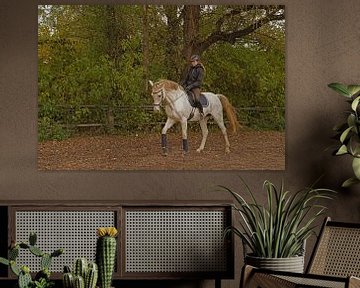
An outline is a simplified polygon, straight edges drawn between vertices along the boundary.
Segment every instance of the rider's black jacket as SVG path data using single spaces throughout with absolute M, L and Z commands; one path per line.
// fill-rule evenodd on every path
M 204 76 L 205 73 L 203 65 L 200 63 L 199 63 L 195 66 L 190 66 L 186 75 L 181 83 L 185 90 L 190 90 L 194 88 L 201 88 L 202 83 Z

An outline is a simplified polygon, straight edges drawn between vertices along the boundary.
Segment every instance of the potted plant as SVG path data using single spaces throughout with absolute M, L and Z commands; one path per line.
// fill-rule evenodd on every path
M 220 186 L 233 196 L 235 200 L 233 207 L 240 217 L 239 227 L 231 226 L 225 232 L 231 232 L 240 237 L 245 248 L 244 253 L 245 263 L 257 267 L 275 270 L 298 272 L 302 273 L 304 266 L 304 246 L 306 241 L 314 231 L 318 217 L 323 214 L 326 208 L 322 205 L 317 204 L 318 200 L 325 199 L 331 199 L 331 195 L 334 191 L 326 189 L 305 188 L 295 193 L 291 193 L 285 190 L 283 183 L 279 189 L 267 179 L 264 183 L 264 188 L 267 194 L 267 202 L 265 206 L 258 202 L 250 188 L 244 183 L 246 192 L 250 197 L 252 201 L 246 201 L 245 198 L 238 193 L 226 187 Z
M 346 85 L 339 83 L 332 83 L 327 86 L 329 87 L 341 95 L 347 98 L 347 102 L 350 104 L 350 108 L 346 122 L 342 123 L 342 124 L 335 127 L 334 130 L 338 133 L 338 137 L 340 144 L 334 152 L 334 155 L 350 155 L 352 158 L 352 167 L 354 176 L 350 178 L 343 182 L 342 186 L 347 187 L 351 185 L 360 183 L 360 109 L 359 105 L 360 97 L 360 85 Z
M 111 288 L 112 276 L 114 271 L 114 267 L 116 258 L 116 249 L 117 243 L 116 239 L 118 232 L 115 227 L 99 227 L 97 230 L 97 236 L 98 236 L 96 248 L 96 262 L 98 266 L 99 278 L 99 288 Z
M 76 258 L 73 268 L 73 272 L 69 266 L 64 266 L 64 272 L 62 278 L 63 288 L 77 288 L 75 287 L 84 288 L 95 288 L 97 283 L 98 275 L 98 269 L 97 264 L 93 262 L 89 262 L 86 258 Z
M 50 280 L 50 267 L 53 258 L 62 255 L 64 251 L 63 249 L 58 249 L 50 253 L 45 253 L 36 245 L 37 241 L 37 235 L 34 233 L 30 233 L 29 239 L 29 243 L 22 242 L 16 243 L 12 243 L 9 249 L 8 254 L 8 259 L 0 257 L 0 263 L 5 265 L 10 266 L 11 271 L 18 277 L 18 281 L 17 288 L 49 288 L 54 286 L 54 282 Z M 37 272 L 33 280 L 30 272 L 31 272 L 29 267 L 25 265 L 21 265 L 16 262 L 20 252 L 20 249 L 27 250 L 35 256 L 40 258 L 40 265 L 41 269 L 38 273 Z

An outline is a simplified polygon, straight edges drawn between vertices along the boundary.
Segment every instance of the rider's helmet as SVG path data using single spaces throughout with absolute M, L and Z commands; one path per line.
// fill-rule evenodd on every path
M 198 55 L 193 55 L 190 57 L 190 61 L 200 61 L 200 56 Z

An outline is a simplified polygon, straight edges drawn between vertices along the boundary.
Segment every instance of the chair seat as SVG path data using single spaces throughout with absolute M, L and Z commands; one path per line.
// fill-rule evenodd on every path
M 351 288 L 360 287 L 360 251 L 359 247 L 360 239 L 360 223 L 348 223 L 331 221 L 331 218 L 326 218 L 323 225 L 319 236 L 309 262 L 309 265 L 305 273 L 282 272 L 256 268 L 249 265 L 244 266 L 240 286 L 244 288 L 249 287 L 263 288 L 282 287 L 315 287 L 338 288 Z
M 328 276 L 312 274 L 304 274 L 288 272 L 274 271 L 263 269 L 256 268 L 249 265 L 245 265 L 243 273 L 246 275 L 247 280 L 243 283 L 243 287 L 255 288 L 259 287 L 264 288 L 280 287 L 285 288 L 300 288 L 311 287 L 334 288 L 341 288 L 360 287 L 360 278 L 354 277 L 340 277 Z
M 302 287 L 304 286 L 309 287 L 307 286 L 316 287 L 339 288 L 345 288 L 346 286 L 346 278 L 326 277 L 330 279 L 321 278 L 320 279 L 318 275 L 312 275 L 316 277 L 308 277 L 311 275 L 307 274 L 303 276 L 305 277 L 291 276 L 286 276 L 278 275 L 277 277 L 293 283 L 296 284 L 296 287 Z

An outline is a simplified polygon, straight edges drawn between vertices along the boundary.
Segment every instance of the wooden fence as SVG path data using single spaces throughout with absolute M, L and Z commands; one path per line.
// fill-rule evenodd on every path
M 119 106 L 97 105 L 80 105 L 76 106 L 64 105 L 57 105 L 55 108 L 57 114 L 56 118 L 58 124 L 70 129 L 102 128 L 111 129 L 125 127 L 124 119 L 128 119 L 130 117 L 136 117 L 136 114 L 142 113 L 148 116 L 149 120 L 153 126 L 161 126 L 165 123 L 166 117 L 164 114 L 156 115 L 153 112 L 153 105 L 131 106 Z M 254 122 L 255 118 L 264 117 L 267 115 L 273 115 L 275 112 L 283 116 L 280 117 L 285 118 L 285 107 L 263 107 L 258 106 L 254 107 L 237 107 L 235 108 L 240 124 L 247 126 L 251 126 L 250 124 Z M 210 120 L 209 125 L 215 124 Z M 39 106 L 39 111 L 41 111 L 42 106 Z

